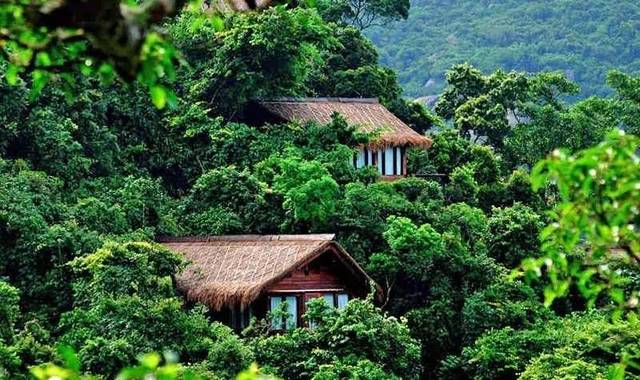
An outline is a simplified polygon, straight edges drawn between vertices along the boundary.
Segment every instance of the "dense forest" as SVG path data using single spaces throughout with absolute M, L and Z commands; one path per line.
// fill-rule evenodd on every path
M 366 31 L 381 51 L 381 61 L 398 72 L 398 79 L 409 97 L 437 95 L 446 85 L 444 74 L 451 65 L 468 62 L 483 70 L 492 71 L 497 69 L 522 71 L 534 73 L 544 71 L 561 71 L 583 88 L 582 97 L 611 94 L 604 81 L 607 71 L 614 68 L 633 73 L 640 72 L 640 20 L 640 6 L 636 1 L 626 0 L 611 2 L 601 0 L 583 1 L 574 0 L 534 1 L 509 0 L 489 1 L 458 0 L 454 1 L 434 0 L 412 0 L 409 19 L 381 28 L 371 28 Z
M 405 100 L 395 72 L 380 65 L 375 46 L 355 27 L 405 18 L 408 4 L 372 0 L 361 14 L 344 1 L 324 1 L 313 7 L 288 4 L 220 16 L 198 6 L 166 13 L 158 22 L 163 32 L 146 32 L 147 24 L 133 24 L 144 43 L 128 43 L 105 27 L 67 38 L 45 17 L 23 19 L 30 9 L 1 4 L 0 109 L 0 379 L 232 379 L 282 378 L 287 379 L 632 379 L 640 376 L 637 317 L 640 251 L 640 138 L 640 78 L 617 70 L 590 80 L 606 82 L 614 94 L 568 103 L 566 99 L 580 94 L 578 84 L 559 72 L 481 71 L 467 64 L 449 66 L 435 111 Z M 272 334 L 267 320 L 255 320 L 240 334 L 216 321 L 204 306 L 185 302 L 175 285 L 175 277 L 187 264 L 181 256 L 155 243 L 160 236 L 240 234 L 336 233 L 338 241 L 380 285 L 385 300 L 355 299 L 339 310 L 314 301 L 307 316 L 316 326 Z M 433 138 L 432 148 L 410 151 L 408 178 L 382 182 L 376 168 L 355 169 L 351 161 L 358 146 L 372 140 L 337 114 L 328 125 L 286 123 L 251 126 L 245 118 L 252 100 L 284 96 L 375 97 L 415 130 Z M 605 72 L 605 66 L 591 62 L 588 70 Z M 54 1 L 43 13 L 69 5 Z M 108 2 L 90 3 L 114 12 Z M 109 14 L 103 8 L 89 16 Z

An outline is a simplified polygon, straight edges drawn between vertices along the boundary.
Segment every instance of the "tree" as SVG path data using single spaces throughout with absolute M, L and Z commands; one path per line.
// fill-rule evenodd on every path
M 167 90 L 160 82 L 173 79 L 174 65 L 180 60 L 177 51 L 152 27 L 162 22 L 165 17 L 176 13 L 187 2 L 183 1 L 147 1 L 137 4 L 114 0 L 90 4 L 80 1 L 44 1 L 39 4 L 23 1 L 3 4 L 0 8 L 0 27 L 4 31 L 0 40 L 4 57 L 9 63 L 5 73 L 6 80 L 11 84 L 17 84 L 19 73 L 24 71 L 32 77 L 32 95 L 37 95 L 51 78 L 51 73 L 59 73 L 67 89 L 71 88 L 73 69 L 79 69 L 85 72 L 98 74 L 106 81 L 112 81 L 115 71 L 126 80 L 137 79 L 147 87 L 156 106 L 163 108 L 167 100 Z
M 480 379 L 516 379 L 520 378 L 537 379 L 558 378 L 559 374 L 567 374 L 567 378 L 580 378 L 584 376 L 604 379 L 611 374 L 609 367 L 620 360 L 623 352 L 627 349 L 633 349 L 638 334 L 636 321 L 617 321 L 612 323 L 605 314 L 593 312 L 573 315 L 568 317 L 541 321 L 524 330 L 515 330 L 509 327 L 493 331 L 481 337 L 472 345 L 464 349 L 460 358 L 456 360 L 449 359 L 442 375 L 446 377 L 456 373 L 466 377 Z M 635 370 L 630 375 L 637 375 Z M 607 378 L 618 378 L 613 375 Z
M 322 0 L 318 2 L 318 10 L 325 19 L 336 22 L 343 22 L 354 25 L 360 30 L 364 30 L 371 27 L 378 26 L 383 26 L 393 21 L 407 18 L 410 6 L 409 0 L 400 0 L 396 1 L 388 0 Z
M 621 116 L 622 126 L 628 133 L 640 136 L 640 123 L 638 123 L 640 111 L 640 97 L 638 94 L 638 83 L 640 80 L 639 76 L 631 76 L 616 70 L 608 72 L 607 80 L 607 84 L 613 88 L 616 92 L 615 97 L 615 104 Z
M 542 218 L 530 208 L 520 203 L 516 203 L 514 206 L 506 208 L 493 208 L 491 216 L 488 221 L 488 227 L 486 237 L 487 247 L 491 256 L 504 265 L 509 268 L 514 268 L 518 266 L 524 258 L 535 257 L 539 255 L 540 244 L 538 238 L 543 225 Z
M 64 314 L 60 324 L 62 332 L 60 343 L 76 348 L 85 368 L 91 372 L 115 375 L 124 366 L 133 362 L 138 355 L 151 351 L 170 350 L 178 354 L 187 362 L 205 362 L 205 367 L 227 377 L 247 367 L 252 360 L 252 353 L 227 327 L 209 322 L 202 307 L 186 311 L 182 302 L 176 295 L 172 278 L 183 264 L 181 257 L 159 246 L 147 243 L 132 242 L 123 244 L 108 243 L 94 253 L 75 260 L 71 264 L 78 276 L 74 284 L 74 309 Z
M 257 354 L 256 359 L 264 366 L 265 370 L 284 378 L 315 379 L 327 379 L 330 374 L 341 373 L 369 373 L 381 378 L 419 379 L 421 369 L 419 361 L 421 349 L 417 342 L 410 337 L 406 322 L 387 315 L 373 305 L 371 300 L 351 300 L 344 309 L 337 310 L 328 306 L 323 299 L 309 302 L 309 310 L 305 317 L 315 322 L 316 327 L 312 329 L 295 329 L 280 335 L 260 335 L 249 339 Z
M 178 93 L 187 100 L 204 103 L 215 111 L 215 115 L 220 115 L 230 118 L 237 118 L 248 101 L 258 98 L 269 98 L 304 95 L 305 89 L 304 82 L 316 67 L 322 67 L 321 51 L 331 48 L 336 42 L 331 36 L 331 31 L 314 10 L 301 8 L 292 10 L 276 7 L 265 11 L 230 15 L 226 20 L 224 30 L 220 31 L 217 22 L 198 22 L 199 12 L 183 12 L 169 27 L 169 31 L 178 49 L 182 51 L 187 61 L 192 62 L 192 69 L 181 71 Z
M 467 164 L 467 165 L 457 167 L 451 172 L 450 180 L 445 189 L 446 200 L 451 203 L 462 202 L 472 205 L 476 205 L 478 201 L 477 197 L 479 190 L 478 184 L 474 177 L 475 177 L 475 173 L 473 167 Z
M 70 0 L 65 1 L 43 1 L 36 3 L 21 1 L 3 4 L 0 8 L 0 28 L 4 31 L 0 37 L 1 59 L 9 63 L 4 67 L 6 80 L 13 85 L 17 83 L 21 72 L 31 76 L 32 97 L 37 96 L 47 83 L 58 76 L 65 91 L 72 92 L 74 71 L 98 75 L 105 83 L 111 83 L 116 74 L 126 81 L 136 80 L 149 89 L 149 94 L 156 107 L 163 108 L 168 104 L 175 107 L 177 99 L 165 83 L 175 81 L 175 67 L 183 62 L 180 54 L 157 27 L 188 4 L 198 12 L 199 23 L 209 23 L 221 27 L 223 22 L 219 12 L 206 13 L 199 10 L 202 4 L 198 1 L 174 0 L 167 1 L 151 0 L 134 3 L 117 0 L 88 4 L 84 1 Z M 243 9 L 255 9 L 269 6 L 271 1 L 260 2 L 246 1 Z M 231 1 L 224 0 L 219 3 L 236 5 Z
M 252 229 L 257 220 L 256 215 L 260 213 L 265 202 L 265 186 L 253 175 L 246 169 L 240 172 L 233 166 L 224 168 L 211 170 L 199 177 L 191 189 L 190 194 L 183 199 L 180 212 L 184 222 L 185 229 L 190 233 L 199 235 L 234 233 Z
M 548 134 L 542 127 L 535 132 L 531 129 L 520 125 L 532 120 L 534 124 L 541 116 L 534 117 L 535 113 L 544 112 L 555 114 L 563 112 L 561 97 L 575 93 L 577 89 L 564 75 L 556 73 L 543 73 L 535 75 L 529 75 L 519 72 L 506 73 L 500 70 L 487 75 L 467 64 L 455 65 L 446 75 L 448 86 L 436 104 L 436 113 L 447 120 L 452 120 L 455 126 L 465 138 L 488 143 L 500 151 L 504 150 L 505 139 L 510 137 L 514 127 L 522 133 L 535 133 Z M 524 149 L 518 143 L 528 146 L 538 144 L 539 136 L 528 135 L 529 141 L 519 137 L 514 149 Z M 518 166 L 521 161 L 515 161 L 513 165 Z
M 427 270 L 433 256 L 438 254 L 443 248 L 442 237 L 428 224 L 417 227 L 407 218 L 389 217 L 387 229 L 384 233 L 384 237 L 389 245 L 389 252 L 374 253 L 369 259 L 369 268 L 374 275 L 384 279 L 386 297 L 384 307 L 389 303 L 395 284 L 400 273 L 419 279 Z
M 568 107 L 559 107 L 552 103 L 548 103 L 544 105 L 530 105 L 525 109 L 528 121 L 514 127 L 512 133 L 505 141 L 505 148 L 507 159 L 514 165 L 525 164 L 531 167 L 538 161 L 542 159 L 555 149 L 566 149 L 573 152 L 592 146 L 601 141 L 612 127 L 618 124 L 620 119 L 615 103 L 607 99 L 595 98 L 588 98 Z
M 602 295 L 608 296 L 616 305 L 633 309 L 637 306 L 637 297 L 629 291 L 636 291 L 635 287 L 627 288 L 624 271 L 635 266 L 640 256 L 640 236 L 634 225 L 638 222 L 639 186 L 640 180 L 638 168 L 640 160 L 637 155 L 640 142 L 637 137 L 625 135 L 621 130 L 609 134 L 606 140 L 597 146 L 571 155 L 558 149 L 547 159 L 538 164 L 532 174 L 534 188 L 539 188 L 551 180 L 555 182 L 561 198 L 555 209 L 552 223 L 543 230 L 542 257 L 528 259 L 522 264 L 526 278 L 537 278 L 543 269 L 551 281 L 545 290 L 546 303 L 551 304 L 556 298 L 566 296 L 573 285 L 593 304 Z M 573 255 L 577 250 L 585 250 L 582 254 Z
M 339 187 L 324 165 L 317 161 L 307 161 L 293 155 L 282 157 L 274 156 L 260 164 L 257 170 L 261 172 L 259 176 L 270 183 L 273 191 L 283 197 L 283 206 L 289 215 L 289 222 L 295 225 L 307 225 L 310 230 L 321 230 L 328 224 L 330 217 L 334 214 L 339 193 Z

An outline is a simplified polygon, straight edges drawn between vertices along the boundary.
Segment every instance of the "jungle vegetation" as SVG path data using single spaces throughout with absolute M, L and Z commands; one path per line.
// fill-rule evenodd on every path
M 84 48 L 87 41 L 59 41 L 76 45 L 85 60 L 61 70 L 43 60 L 14 62 L 15 43 L 7 44 L 0 68 L 0 377 L 13 379 L 162 378 L 252 379 L 263 375 L 289 379 L 532 379 L 633 378 L 639 376 L 637 311 L 640 183 L 639 139 L 640 77 L 611 70 L 605 80 L 613 95 L 568 102 L 566 98 L 580 94 L 578 84 L 559 72 L 482 71 L 467 64 L 451 66 L 434 112 L 405 99 L 394 70 L 381 66 L 377 50 L 346 14 L 338 18 L 326 8 L 288 5 L 252 12 L 210 16 L 198 9 L 185 9 L 161 22 L 170 60 L 135 67 L 131 78 L 116 70 L 110 80 L 86 67 L 86 59 L 103 59 L 99 67 L 116 65 L 117 60 Z M 185 304 L 172 281 L 186 263 L 180 256 L 153 242 L 160 235 L 267 233 L 315 233 L 335 232 L 339 241 L 384 289 L 388 301 L 355 300 L 339 312 L 318 301 L 309 313 L 318 326 L 275 335 L 258 319 L 240 335 L 213 320 L 204 306 Z M 392 182 L 379 181 L 376 170 L 352 168 L 353 149 L 368 139 L 337 115 L 330 124 L 248 126 L 241 119 L 251 99 L 280 96 L 376 97 L 414 129 L 432 135 L 433 147 L 411 152 L 410 177 Z M 145 69 L 156 73 L 147 82 Z
M 488 73 L 497 69 L 537 73 L 547 71 L 561 71 L 582 88 L 579 98 L 609 95 L 613 92 L 605 83 L 606 73 L 613 68 L 636 74 L 640 71 L 639 31 L 640 5 L 633 0 L 621 0 L 614 3 L 601 0 L 582 1 L 546 0 L 523 1 L 519 0 L 485 1 L 461 0 L 412 0 L 408 20 L 391 24 L 381 28 L 371 28 L 366 31 L 379 49 L 382 63 L 397 71 L 399 80 L 409 97 L 437 96 L 446 86 L 445 73 L 452 65 L 467 62 Z

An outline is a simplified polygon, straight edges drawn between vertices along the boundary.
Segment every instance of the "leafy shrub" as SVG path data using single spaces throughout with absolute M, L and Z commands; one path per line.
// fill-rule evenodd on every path
M 169 350 L 177 353 L 184 361 L 191 362 L 207 361 L 211 370 L 234 371 L 247 366 L 252 360 L 251 352 L 234 336 L 230 329 L 210 322 L 206 316 L 203 307 L 185 311 L 183 302 L 176 296 L 172 278 L 181 267 L 182 261 L 180 257 L 159 246 L 147 243 L 108 243 L 102 248 L 88 256 L 75 260 L 72 264 L 78 276 L 74 284 L 75 302 L 74 309 L 64 314 L 60 323 L 62 334 L 60 341 L 66 345 L 77 348 L 79 355 L 87 369 L 93 372 L 115 375 L 121 367 L 133 362 L 138 355 L 150 351 Z
M 520 203 L 516 203 L 513 207 L 493 209 L 493 214 L 489 219 L 486 240 L 490 255 L 509 268 L 514 268 L 520 265 L 521 261 L 528 257 L 535 257 L 539 255 L 539 249 L 540 245 L 538 236 L 543 226 L 542 218 L 530 208 Z
M 458 203 L 456 202 L 466 203 L 470 205 L 477 205 L 479 188 L 477 181 L 475 179 L 475 173 L 473 167 L 469 165 L 466 165 L 457 167 L 451 172 L 450 180 L 445 189 L 446 200 L 451 203 Z
M 343 310 L 327 309 L 324 303 L 313 303 L 308 314 L 316 323 L 317 327 L 313 329 L 297 329 L 281 335 L 254 338 L 251 342 L 255 349 L 257 360 L 276 374 L 288 378 L 308 379 L 312 378 L 325 379 L 332 374 L 341 373 L 352 374 L 357 373 L 361 374 L 368 373 L 380 378 L 385 372 L 388 376 L 409 379 L 417 379 L 421 373 L 420 358 L 420 347 L 410 336 L 406 324 L 402 321 L 384 314 L 372 304 L 370 300 L 351 300 Z

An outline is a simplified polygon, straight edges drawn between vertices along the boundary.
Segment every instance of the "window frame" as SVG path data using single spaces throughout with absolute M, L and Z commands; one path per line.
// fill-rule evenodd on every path
M 273 323 L 274 319 L 270 317 L 270 327 L 272 331 L 285 331 L 292 330 L 300 326 L 301 315 L 300 314 L 300 295 L 295 293 L 285 294 L 271 294 L 267 296 L 268 304 L 269 308 L 268 312 L 271 313 L 273 310 L 272 304 L 272 299 L 279 299 L 280 301 L 277 306 L 278 306 L 285 302 L 288 302 L 288 299 L 295 299 L 294 312 L 292 316 L 294 320 L 291 328 L 286 321 L 289 319 L 283 316 L 279 323 L 279 324 L 276 328 Z

